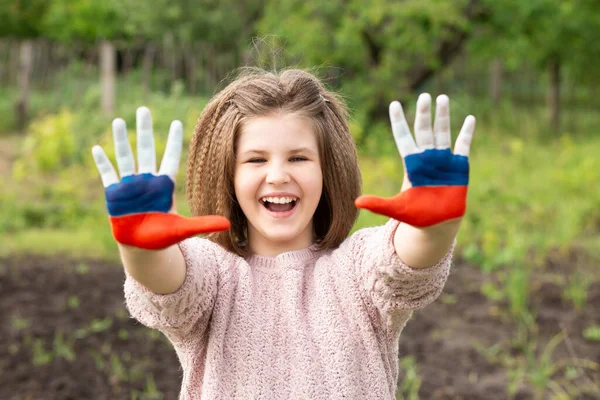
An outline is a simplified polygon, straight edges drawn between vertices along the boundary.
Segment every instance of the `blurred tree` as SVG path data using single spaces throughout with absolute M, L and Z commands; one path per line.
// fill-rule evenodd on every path
M 537 67 L 540 72 L 546 71 L 548 75 L 548 104 L 551 126 L 555 132 L 560 129 L 560 112 L 561 106 L 560 93 L 563 69 L 568 68 L 581 80 L 596 81 L 600 75 L 597 65 L 600 54 L 600 0 L 530 0 L 525 2 L 517 0 L 484 0 L 490 16 L 487 24 L 480 26 L 471 44 L 473 50 L 480 57 L 499 58 L 513 67 L 526 63 Z
M 88 0 L 52 0 L 44 20 L 44 31 L 47 36 L 66 43 L 82 43 L 87 46 L 99 46 L 100 76 L 102 99 L 102 112 L 106 115 L 113 115 L 115 102 L 115 92 L 116 58 L 113 40 L 127 37 L 133 34 L 134 28 L 128 21 L 126 2 L 115 0 L 104 0 L 100 1 Z
M 367 2 L 359 0 L 333 0 L 326 2 L 314 0 L 281 0 L 267 2 L 265 14 L 259 25 L 259 32 L 279 35 L 285 41 L 289 60 L 304 65 L 335 65 L 341 67 L 343 72 L 339 79 L 355 104 L 360 104 L 362 108 L 354 113 L 363 126 L 369 126 L 376 120 L 387 115 L 387 106 L 393 98 L 402 100 L 421 87 L 434 73 L 450 63 L 466 43 L 474 24 L 486 17 L 485 11 L 478 0 L 466 0 L 450 1 L 428 0 L 393 2 L 378 0 Z
M 528 55 L 537 61 L 538 65 L 548 71 L 549 81 L 548 104 L 550 115 L 551 126 L 554 131 L 559 131 L 561 102 L 560 91 L 562 76 L 561 72 L 565 67 L 569 67 L 582 76 L 600 76 L 597 67 L 600 57 L 600 2 L 596 0 L 571 0 L 567 1 L 545 0 L 534 0 L 526 2 L 520 2 L 520 15 L 523 21 L 523 32 L 530 44 Z
M 356 112 L 363 126 L 369 126 L 371 122 L 386 114 L 387 103 L 393 98 L 402 98 L 412 91 L 418 90 L 433 74 L 447 65 L 468 45 L 472 56 L 480 60 L 487 59 L 490 64 L 490 95 L 496 102 L 500 95 L 502 72 L 504 68 L 513 69 L 526 65 L 535 67 L 539 72 L 547 72 L 549 84 L 548 97 L 551 125 L 557 131 L 560 124 L 560 90 L 562 71 L 568 68 L 574 76 L 598 82 L 597 61 L 600 57 L 600 0 L 458 0 L 407 0 L 400 2 L 345 0 L 332 0 L 326 3 L 314 0 L 281 0 L 267 2 L 264 16 L 258 25 L 261 34 L 276 34 L 285 44 L 287 62 L 318 66 L 337 65 L 343 72 L 338 81 L 344 84 L 345 90 L 362 108 Z
M 244 63 L 243 54 L 251 38 L 255 33 L 255 25 L 261 16 L 265 0 L 246 0 L 242 1 L 230 0 L 157 0 L 151 3 L 139 0 L 128 0 L 130 22 L 140 27 L 138 31 L 155 43 L 166 42 L 167 47 L 177 47 L 182 57 L 177 57 L 173 48 L 171 67 L 174 79 L 180 77 L 176 74 L 183 69 L 177 65 L 178 60 L 185 62 L 189 88 L 191 92 L 195 92 L 198 66 L 202 63 L 205 67 L 202 73 L 206 76 L 214 73 L 205 66 L 210 64 L 215 65 L 214 60 L 221 56 L 226 55 L 233 57 L 232 67 Z M 148 48 L 144 63 L 146 71 L 144 75 L 148 76 L 147 69 L 151 67 L 151 53 L 155 50 Z M 200 60 L 210 58 L 213 62 L 200 62 Z M 217 81 L 223 77 L 213 77 L 208 78 Z
M 16 124 L 20 131 L 24 131 L 28 117 L 31 74 L 33 67 L 33 40 L 41 35 L 40 25 L 47 9 L 47 2 L 42 0 L 23 0 L 15 1 L 1 0 L 0 5 L 0 37 L 18 39 L 20 48 L 19 51 L 18 74 L 19 97 L 15 106 Z

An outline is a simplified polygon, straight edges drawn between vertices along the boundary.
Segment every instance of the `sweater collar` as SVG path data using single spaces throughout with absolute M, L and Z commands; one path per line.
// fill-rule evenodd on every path
M 308 248 L 281 253 L 276 256 L 265 256 L 254 254 L 250 256 L 246 259 L 249 265 L 268 269 L 283 265 L 292 266 L 302 266 L 307 262 L 314 258 L 319 253 L 319 248 L 317 244 L 313 244 Z

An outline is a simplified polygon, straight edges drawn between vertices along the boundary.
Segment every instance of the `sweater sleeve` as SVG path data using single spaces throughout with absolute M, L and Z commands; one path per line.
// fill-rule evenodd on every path
M 348 238 L 346 243 L 347 249 L 354 258 L 355 276 L 360 290 L 364 292 L 364 297 L 367 302 L 378 311 L 383 323 L 394 330 L 401 329 L 413 310 L 421 309 L 436 299 L 440 294 L 448 277 L 455 243 L 451 247 L 447 253 L 434 265 L 424 268 L 413 268 L 403 262 L 396 253 L 393 243 L 394 234 L 400 222 L 391 219 L 383 226 L 361 229 Z
M 186 265 L 186 274 L 182 286 L 175 292 L 168 294 L 158 294 L 151 291 L 137 281 L 125 271 L 126 276 L 124 287 L 126 305 L 132 317 L 148 327 L 160 330 L 168 336 L 172 341 L 182 340 L 184 336 L 192 330 L 203 332 L 206 326 L 216 299 L 219 276 L 218 267 L 225 251 L 219 246 L 205 239 L 193 237 L 179 243 Z

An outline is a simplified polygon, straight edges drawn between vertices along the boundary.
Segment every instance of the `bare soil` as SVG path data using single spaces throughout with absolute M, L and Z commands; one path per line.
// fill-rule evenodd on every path
M 0 399 L 176 399 L 179 392 L 181 373 L 176 355 L 167 340 L 158 333 L 142 326 L 130 318 L 125 310 L 122 290 L 123 274 L 120 265 L 98 261 L 22 256 L 0 260 Z M 479 292 L 485 277 L 476 268 L 460 262 L 454 269 L 443 294 L 437 301 L 415 315 L 402 333 L 400 347 L 402 357 L 415 356 L 422 381 L 419 393 L 421 399 L 507 399 L 508 369 L 483 355 L 483 349 L 499 344 L 516 359 L 522 358 L 521 349 L 510 342 L 517 336 L 516 323 Z M 600 323 L 600 284 L 590 285 L 587 304 L 582 311 L 575 312 L 573 306 L 562 299 L 562 288 L 550 282 L 542 282 L 533 288 L 531 308 L 536 310 L 538 334 L 535 340 L 541 352 L 548 341 L 563 329 L 567 336 L 552 353 L 553 360 L 583 358 L 600 363 L 600 342 L 586 341 L 580 333 L 588 326 Z M 581 367 L 576 383 L 600 386 L 600 371 Z M 523 383 L 514 398 L 533 399 L 534 393 L 531 384 Z M 599 399 L 592 392 L 572 398 Z M 561 266 L 550 266 L 559 271 Z

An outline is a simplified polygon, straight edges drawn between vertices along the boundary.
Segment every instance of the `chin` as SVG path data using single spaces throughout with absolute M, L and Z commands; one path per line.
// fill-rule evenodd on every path
M 299 239 L 300 232 L 290 233 L 289 231 L 283 232 L 279 232 L 275 230 L 269 232 L 264 235 L 265 239 L 273 243 L 281 245 L 287 243 L 291 243 Z
M 303 240 L 304 240 L 305 229 L 291 229 L 264 229 L 261 233 L 264 239 L 278 246 L 292 245 L 292 246 L 296 247 L 295 245 Z M 312 237 L 312 233 L 311 233 L 305 247 L 309 247 L 312 243 L 310 239 Z

